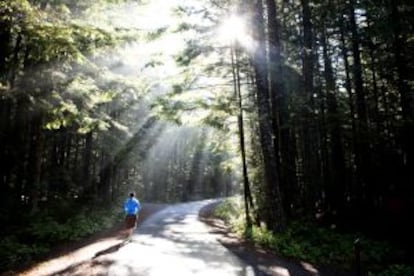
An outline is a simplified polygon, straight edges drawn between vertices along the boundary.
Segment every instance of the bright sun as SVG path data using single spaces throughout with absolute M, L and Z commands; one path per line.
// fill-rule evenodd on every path
M 222 23 L 220 28 L 218 37 L 220 41 L 224 43 L 228 43 L 239 42 L 243 47 L 247 47 L 251 45 L 250 41 L 250 37 L 247 32 L 245 21 L 241 16 L 232 15 Z

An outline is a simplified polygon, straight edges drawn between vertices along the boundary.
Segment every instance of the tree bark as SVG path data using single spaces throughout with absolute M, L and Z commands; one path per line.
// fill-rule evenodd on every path
M 356 20 L 355 11 L 355 0 L 350 0 L 349 4 L 350 24 L 350 29 L 352 37 L 353 74 L 354 87 L 356 96 L 356 109 L 358 117 L 357 124 L 356 156 L 357 174 L 359 182 L 359 187 L 357 190 L 359 194 L 358 199 L 360 203 L 364 202 L 364 204 L 369 203 L 363 199 L 370 196 L 371 192 L 370 169 L 370 163 L 369 150 L 370 146 L 368 141 L 369 139 L 369 128 L 365 94 L 363 83 L 361 59 L 360 42 Z
M 275 147 L 273 143 L 273 132 L 270 105 L 270 97 L 269 92 L 267 62 L 266 56 L 265 29 L 263 13 L 263 5 L 262 1 L 255 1 L 254 14 L 254 30 L 257 46 L 253 54 L 253 65 L 256 77 L 257 98 L 261 147 L 263 156 L 265 180 L 265 198 L 266 210 L 265 221 L 268 228 L 275 232 L 281 232 L 285 229 L 286 219 L 283 204 L 281 191 L 280 187 L 279 170 L 277 166 L 277 158 L 275 152 Z
M 314 65 L 313 42 L 313 25 L 311 19 L 312 14 L 310 9 L 309 0 L 301 0 L 303 33 L 302 58 L 302 70 L 304 89 L 303 97 L 304 101 L 301 112 L 302 120 L 302 125 L 300 131 L 302 145 L 303 175 L 305 184 L 304 193 L 305 209 L 311 212 L 317 199 L 317 190 L 318 190 L 316 178 L 318 174 L 317 164 L 319 164 L 318 157 L 315 153 L 317 137 L 315 127 L 317 126 L 314 111 Z
M 408 84 L 410 80 L 408 75 L 411 70 L 407 67 L 407 63 L 404 57 L 405 55 L 405 47 L 404 42 L 405 40 L 402 33 L 402 28 L 400 20 L 400 14 L 399 10 L 400 0 L 391 0 L 391 14 L 390 14 L 393 32 L 393 47 L 397 76 L 397 87 L 401 100 L 401 104 L 403 120 L 403 145 L 406 157 L 404 158 L 408 179 L 410 176 L 410 172 L 412 173 L 414 169 L 414 98 L 413 91 Z M 409 188 L 414 191 L 414 188 Z
M 355 111 L 354 96 L 352 90 L 352 83 L 350 75 L 350 67 L 348 57 L 348 50 L 346 42 L 345 31 L 345 23 L 342 15 L 340 18 L 340 32 L 341 50 L 341 54 L 344 62 L 345 78 L 345 87 L 348 97 L 348 104 L 350 112 L 351 130 L 352 135 L 351 138 L 351 148 L 349 153 L 352 172 L 350 179 L 351 187 L 350 191 L 355 194 L 356 186 L 356 173 L 353 168 L 353 164 L 355 163 L 354 157 L 357 147 L 356 143 L 357 139 L 357 132 L 355 116 Z
M 295 145 L 290 136 L 291 128 L 288 123 L 289 119 L 289 113 L 287 103 L 287 95 L 284 81 L 283 62 L 283 58 L 281 52 L 281 47 L 279 19 L 275 0 L 266 0 L 267 14 L 268 35 L 269 55 L 269 67 L 270 89 L 273 128 L 275 133 L 274 140 L 275 149 L 278 160 L 278 166 L 280 169 L 280 179 L 282 192 L 284 200 L 284 208 L 288 217 L 293 210 L 291 206 L 296 206 L 295 197 L 298 193 L 298 189 L 296 181 L 295 170 L 295 158 L 294 149 Z
M 44 135 L 42 131 L 42 116 L 37 114 L 38 118 L 33 121 L 32 124 L 33 131 L 32 132 L 32 137 L 30 149 L 30 173 L 29 177 L 30 189 L 30 200 L 31 206 L 30 213 L 33 214 L 38 211 L 38 205 L 41 194 L 41 186 L 40 188 L 42 169 L 42 159 L 44 143 Z
M 1 83 L 5 84 L 8 79 L 8 64 L 7 60 L 9 57 L 11 52 L 10 43 L 11 37 L 10 22 L 6 22 L 3 18 L 0 22 L 0 42 L 1 40 L 0 47 L 0 83 Z M 5 15 L 4 14 L 1 10 L 0 12 L 0 18 Z
M 254 210 L 253 200 L 250 188 L 250 184 L 248 175 L 245 144 L 244 124 L 243 119 L 243 104 L 241 92 L 241 87 L 238 54 L 239 56 L 237 41 L 231 47 L 231 58 L 233 81 L 234 87 L 235 99 L 237 103 L 237 116 L 239 136 L 239 144 L 242 162 L 243 185 L 244 195 L 245 215 L 247 228 L 250 229 L 252 225 L 249 208 L 250 209 Z
M 85 139 L 85 144 L 83 154 L 83 165 L 82 169 L 83 181 L 83 185 L 84 189 L 90 191 L 91 185 L 91 172 L 90 172 L 92 157 L 92 149 L 93 133 L 92 131 L 88 133 L 87 133 L 84 139 Z
M 335 93 L 336 92 L 335 81 L 332 68 L 331 60 L 329 56 L 328 50 L 326 33 L 325 32 L 326 28 L 323 26 L 321 41 L 323 50 L 324 70 L 324 76 L 326 83 L 327 110 L 329 121 L 329 130 L 331 154 L 331 164 L 329 172 L 328 172 L 331 176 L 329 180 L 327 191 L 327 196 L 331 209 L 338 211 L 343 209 L 345 194 L 345 169 L 344 152 L 342 146 L 342 132 L 340 118 L 339 120 L 340 115 L 338 111 L 338 104 Z

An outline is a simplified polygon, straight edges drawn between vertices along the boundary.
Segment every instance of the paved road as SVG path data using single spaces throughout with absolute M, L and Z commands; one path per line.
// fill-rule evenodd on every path
M 114 253 L 100 258 L 105 258 L 108 263 L 108 274 L 116 276 L 129 275 L 145 275 L 156 276 L 177 275 L 181 276 L 190 275 L 204 275 L 215 276 L 224 275 L 228 276 L 233 275 L 254 275 L 253 269 L 239 260 L 236 256 L 224 247 L 209 233 L 206 225 L 198 220 L 198 213 L 201 208 L 213 201 L 201 201 L 175 205 L 162 210 L 146 220 L 134 233 L 130 242 Z

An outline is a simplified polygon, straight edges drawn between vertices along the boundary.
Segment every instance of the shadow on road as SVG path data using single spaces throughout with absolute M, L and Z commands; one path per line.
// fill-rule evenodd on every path
M 64 269 L 60 271 L 53 273 L 53 275 L 66 276 L 71 276 L 75 275 L 78 276 L 99 275 L 103 275 L 114 262 L 115 261 L 103 259 L 105 260 L 96 260 L 92 261 L 88 260 L 83 262 L 71 265 Z
M 130 240 L 125 240 L 108 248 L 104 250 L 98 251 L 94 256 L 92 259 L 95 259 L 100 256 L 113 253 L 117 251 L 123 246 L 130 242 Z

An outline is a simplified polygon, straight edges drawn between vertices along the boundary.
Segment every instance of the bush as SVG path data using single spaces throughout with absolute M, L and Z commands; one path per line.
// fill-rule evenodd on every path
M 15 235 L 2 238 L 0 242 L 0 267 L 5 270 L 18 265 L 22 263 L 26 263 L 30 261 L 33 255 L 42 254 L 48 251 L 50 249 L 46 246 L 44 246 L 37 244 L 33 244 L 29 245 L 24 243 L 19 242 Z
M 236 197 L 232 197 L 234 198 L 229 198 L 225 200 L 220 204 L 218 205 L 214 211 L 214 215 L 217 217 L 230 224 L 235 222 L 236 221 L 241 217 L 242 209 L 241 203 L 241 199 Z
M 38 214 L 30 219 L 29 218 L 27 227 L 21 229 L 13 234 L 3 237 L 0 243 L 0 266 L 2 271 L 29 262 L 36 256 L 43 255 L 49 251 L 51 247 L 64 242 L 75 241 L 99 231 L 111 227 L 115 222 L 120 221 L 123 217 L 122 212 L 118 210 L 112 210 L 108 211 L 102 210 L 95 210 L 91 212 L 84 208 L 74 216 L 69 218 L 62 222 L 60 218 L 55 218 L 50 215 L 44 214 Z
M 359 237 L 361 241 L 361 260 L 368 265 L 368 270 L 380 267 L 391 273 L 380 275 L 414 275 L 412 274 L 391 274 L 401 271 L 408 271 L 406 267 L 396 266 L 392 266 L 386 269 L 385 262 L 390 253 L 393 249 L 389 243 L 376 241 L 363 237 L 360 233 L 350 234 L 339 233 L 332 229 L 318 227 L 316 225 L 306 221 L 294 221 L 290 223 L 284 233 L 278 234 L 274 234 L 263 227 L 253 226 L 250 232 L 247 232 L 243 214 L 243 207 L 240 200 L 233 198 L 225 201 L 217 207 L 215 214 L 233 227 L 233 230 L 245 238 L 251 240 L 256 244 L 276 252 L 281 255 L 322 265 L 332 265 L 344 269 L 350 269 L 354 264 L 354 245 L 355 237 Z

